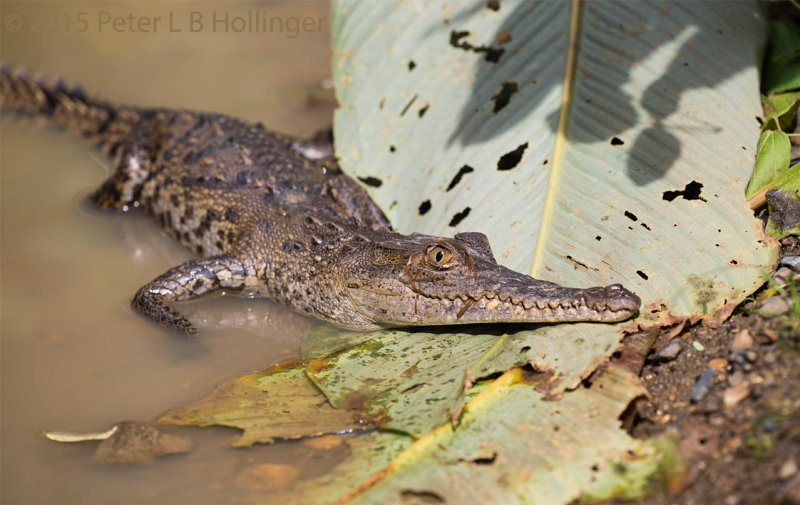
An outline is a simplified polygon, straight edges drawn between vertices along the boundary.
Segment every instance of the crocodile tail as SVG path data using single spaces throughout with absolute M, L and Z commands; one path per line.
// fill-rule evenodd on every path
M 49 85 L 41 76 L 30 77 L 24 67 L 19 67 L 13 70 L 4 63 L 0 63 L 0 108 L 38 117 L 42 117 L 57 125 L 66 127 L 96 141 L 110 149 L 114 149 L 129 138 L 131 130 L 139 118 L 138 111 L 130 108 L 117 108 L 105 102 L 88 98 L 80 85 L 69 88 L 59 79 Z

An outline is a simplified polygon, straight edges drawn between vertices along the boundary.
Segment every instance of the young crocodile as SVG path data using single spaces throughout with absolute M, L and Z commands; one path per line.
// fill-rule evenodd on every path
M 196 327 L 168 304 L 224 289 L 242 289 L 276 299 L 297 310 L 342 327 L 364 330 L 400 326 L 496 322 L 621 321 L 637 312 L 641 299 L 618 284 L 584 289 L 569 288 L 523 275 L 497 264 L 485 234 L 460 233 L 451 238 L 396 233 L 362 187 L 338 169 L 330 149 L 271 132 L 256 124 L 217 114 L 120 106 L 87 97 L 79 87 L 69 89 L 60 81 L 52 85 L 5 66 L 0 69 L 0 102 L 2 108 L 42 117 L 83 134 L 116 158 L 117 169 L 90 198 L 100 208 L 125 210 L 140 206 L 171 235 L 203 257 L 172 268 L 137 291 L 131 306 L 149 319 L 183 334 L 195 334 Z

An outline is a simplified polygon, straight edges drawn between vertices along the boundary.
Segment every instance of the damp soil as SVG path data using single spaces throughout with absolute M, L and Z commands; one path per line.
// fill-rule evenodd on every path
M 765 288 L 741 305 L 729 319 L 715 329 L 699 324 L 682 328 L 665 328 L 653 339 L 654 347 L 648 354 L 640 373 L 649 396 L 635 402 L 622 419 L 634 437 L 645 438 L 666 434 L 678 437 L 685 466 L 680 478 L 670 484 L 671 489 L 631 502 L 612 500 L 606 504 L 631 503 L 652 505 L 703 504 L 743 505 L 748 504 L 778 504 L 792 505 L 800 503 L 800 323 L 790 312 L 779 316 L 766 316 L 760 306 L 763 298 L 771 294 Z M 800 239 L 790 238 L 784 241 L 782 255 L 800 255 Z

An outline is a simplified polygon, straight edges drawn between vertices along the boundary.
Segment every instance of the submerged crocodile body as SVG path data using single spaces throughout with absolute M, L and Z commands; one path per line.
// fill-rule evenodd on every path
M 224 289 L 242 289 L 281 301 L 296 310 L 343 327 L 363 330 L 389 327 L 494 322 L 621 321 L 638 311 L 640 298 L 618 284 L 585 289 L 569 288 L 524 275 L 497 265 L 485 234 L 461 233 L 452 238 L 397 234 L 361 186 L 338 169 L 329 144 L 299 141 L 264 129 L 261 125 L 217 114 L 120 106 L 87 97 L 80 88 L 68 88 L 60 82 L 50 85 L 4 66 L 0 70 L 0 103 L 4 109 L 45 117 L 92 140 L 117 160 L 117 169 L 90 198 L 100 208 L 125 210 L 140 206 L 171 235 L 202 257 L 172 268 L 139 289 L 132 301 L 133 308 L 148 318 L 181 333 L 194 334 L 197 328 L 168 304 Z

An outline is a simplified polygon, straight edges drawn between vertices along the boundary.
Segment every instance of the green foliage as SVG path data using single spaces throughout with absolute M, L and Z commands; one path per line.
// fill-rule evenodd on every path
M 785 192 L 793 192 L 793 187 L 790 179 L 797 167 L 789 168 L 791 157 L 791 145 L 788 133 L 795 124 L 800 103 L 800 91 L 796 91 L 800 86 L 800 33 L 793 24 L 786 22 L 774 22 L 772 26 L 772 34 L 764 65 L 764 76 L 762 82 L 764 121 L 758 145 L 756 161 L 752 176 L 746 189 L 746 196 L 753 201 L 754 206 L 761 205 L 763 201 L 763 193 L 770 188 Z M 779 238 L 788 234 L 782 227 L 771 220 L 767 232 Z M 792 228 L 791 234 L 798 232 Z
M 184 407 L 173 409 L 161 416 L 158 423 L 167 424 L 202 426 L 218 425 L 234 427 L 244 430 L 242 436 L 233 441 L 232 445 L 238 447 L 248 446 L 254 443 L 269 443 L 276 439 L 290 439 L 363 429 L 369 425 L 354 417 L 351 411 L 343 409 L 334 409 L 326 402 L 324 396 L 307 380 L 301 363 L 296 363 L 294 367 L 287 368 L 277 367 L 261 372 L 248 374 L 226 381 L 203 399 Z
M 789 169 L 791 145 L 787 134 L 779 130 L 766 129 L 761 134 L 758 144 L 758 148 L 754 170 L 746 191 L 746 196 L 749 197 L 773 183 L 778 176 Z
M 766 94 L 779 93 L 800 88 L 800 32 L 793 23 L 785 21 L 777 21 L 771 24 L 772 34 L 767 52 L 762 83 L 763 92 Z

